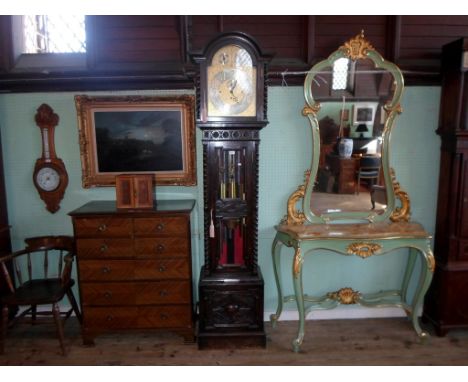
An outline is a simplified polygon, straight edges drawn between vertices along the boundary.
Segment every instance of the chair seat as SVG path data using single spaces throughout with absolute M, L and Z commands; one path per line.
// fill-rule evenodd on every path
M 13 294 L 1 296 L 2 303 L 16 305 L 29 305 L 50 304 L 55 303 L 61 300 L 68 289 L 74 284 L 74 280 L 70 280 L 65 286 L 60 278 L 32 280 L 25 283 L 21 286 L 17 288 Z
M 364 170 L 360 170 L 359 173 L 360 177 L 378 177 L 379 175 L 379 170 L 368 170 L 370 171 Z

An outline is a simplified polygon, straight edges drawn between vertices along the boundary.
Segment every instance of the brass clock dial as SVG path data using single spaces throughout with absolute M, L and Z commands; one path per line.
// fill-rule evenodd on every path
M 236 45 L 227 45 L 216 52 L 208 69 L 207 77 L 208 113 L 208 117 L 221 117 L 225 116 L 256 117 L 256 69 L 252 63 L 252 59 L 246 50 Z

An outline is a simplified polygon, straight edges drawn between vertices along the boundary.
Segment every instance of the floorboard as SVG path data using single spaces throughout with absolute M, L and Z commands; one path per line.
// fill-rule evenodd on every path
M 403 318 L 332 320 L 315 320 L 306 322 L 306 334 L 300 354 L 291 351 L 291 342 L 296 333 L 297 321 L 280 321 L 274 330 L 269 323 L 265 323 L 267 335 L 267 345 L 265 349 L 252 348 L 198 351 L 196 344 L 183 344 L 183 338 L 175 334 L 162 332 L 120 332 L 96 337 L 96 346 L 88 347 L 82 344 L 78 322 L 71 317 L 65 325 L 67 356 L 61 356 L 54 326 L 21 324 L 10 329 L 6 341 L 6 353 L 0 356 L 0 365 L 261 365 L 443 365 L 468 365 L 468 331 L 452 331 L 445 337 L 438 337 L 433 334 L 425 343 L 421 343 L 415 334 L 409 321 Z

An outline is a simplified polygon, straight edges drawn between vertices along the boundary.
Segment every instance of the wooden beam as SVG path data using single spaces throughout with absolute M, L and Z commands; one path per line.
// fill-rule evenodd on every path
M 400 54 L 401 30 L 401 15 L 395 16 L 387 16 L 386 33 L 386 59 L 397 64 Z
M 315 47 L 315 16 L 306 16 L 306 34 L 305 38 L 306 44 L 306 60 L 307 64 L 311 65 L 313 63 L 315 56 L 315 51 L 314 53 Z

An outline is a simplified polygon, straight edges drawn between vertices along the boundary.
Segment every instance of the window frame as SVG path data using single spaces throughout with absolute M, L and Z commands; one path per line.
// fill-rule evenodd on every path
M 10 72 L 35 72 L 40 71 L 46 73 L 57 70 L 64 71 L 73 71 L 87 69 L 87 52 L 79 53 L 22 53 L 24 49 L 23 32 L 23 23 L 22 21 L 23 15 L 12 15 L 11 20 L 13 64 Z M 87 51 L 88 49 L 88 37 L 86 32 Z M 87 25 L 88 16 L 85 16 L 85 22 Z

